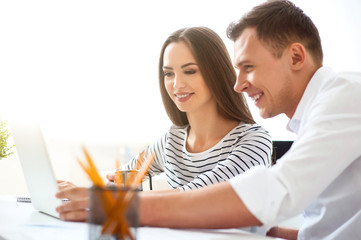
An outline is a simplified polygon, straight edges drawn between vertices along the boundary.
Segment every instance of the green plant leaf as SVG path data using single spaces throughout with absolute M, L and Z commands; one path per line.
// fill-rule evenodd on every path
M 8 143 L 8 139 L 10 135 L 10 133 L 7 129 L 7 125 L 6 122 L 0 122 L 0 159 L 5 158 L 9 156 L 14 153 L 12 150 L 14 146 L 15 145 L 9 146 Z

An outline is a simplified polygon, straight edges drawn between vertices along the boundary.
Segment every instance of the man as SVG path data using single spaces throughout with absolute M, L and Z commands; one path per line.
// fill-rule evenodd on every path
M 291 119 L 287 127 L 298 135 L 291 148 L 272 168 L 256 167 L 226 182 L 191 191 L 164 194 L 148 192 L 140 194 L 139 217 L 141 225 L 187 228 L 227 228 L 253 226 L 264 226 L 269 228 L 288 218 L 297 215 L 304 209 L 305 221 L 299 232 L 278 228 L 272 228 L 269 235 L 292 239 L 361 239 L 361 107 L 359 103 L 361 99 L 361 74 L 352 73 L 336 74 L 329 68 L 322 67 L 323 52 L 317 29 L 309 18 L 301 10 L 288 1 L 271 1 L 256 7 L 237 23 L 229 26 L 228 35 L 234 42 L 234 62 L 239 71 L 235 90 L 246 94 L 253 99 L 262 117 L 267 118 L 284 113 Z M 65 191 L 58 193 L 58 197 L 67 196 Z M 67 210 L 59 209 L 60 213 Z
M 140 222 L 144 225 L 171 227 L 216 228 L 239 227 L 262 225 L 268 227 L 275 226 L 281 221 L 298 214 L 304 209 L 305 221 L 299 232 L 273 228 L 269 233 L 274 236 L 304 239 L 361 239 L 361 107 L 359 103 L 361 99 L 361 74 L 352 73 L 336 74 L 329 68 L 322 67 L 323 56 L 320 38 L 317 29 L 309 18 L 301 10 L 288 1 L 271 1 L 256 7 L 237 23 L 229 26 L 228 35 L 234 42 L 234 62 L 239 74 L 235 88 L 236 92 L 243 92 L 253 99 L 262 117 L 269 118 L 284 113 L 290 118 L 288 128 L 299 135 L 291 148 L 271 169 L 259 166 L 227 182 L 188 192 L 172 193 L 162 195 L 149 193 L 140 196 Z

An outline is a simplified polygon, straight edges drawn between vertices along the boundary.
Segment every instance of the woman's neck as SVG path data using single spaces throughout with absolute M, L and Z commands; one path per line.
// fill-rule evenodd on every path
M 194 152 L 192 153 L 202 152 L 207 150 L 214 146 L 222 139 L 235 127 L 240 123 L 235 120 L 230 120 L 223 117 L 218 113 L 199 114 L 198 116 L 194 114 L 187 114 L 188 119 L 189 123 L 188 134 L 186 141 L 186 147 L 188 152 Z

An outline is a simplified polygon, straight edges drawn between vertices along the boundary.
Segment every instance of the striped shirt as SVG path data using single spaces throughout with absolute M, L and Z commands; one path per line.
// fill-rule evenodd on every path
M 186 146 L 187 133 L 188 125 L 180 127 L 173 125 L 166 134 L 157 141 L 149 146 L 149 151 L 155 154 L 155 159 L 149 171 L 152 176 L 165 172 L 168 184 L 172 188 L 178 188 L 181 190 L 188 190 L 195 189 L 216 183 L 226 181 L 242 173 L 255 166 L 260 165 L 271 166 L 272 141 L 268 132 L 260 126 L 256 124 L 247 124 L 241 123 L 233 129 L 219 142 L 211 148 L 203 152 L 197 153 L 191 153 L 187 151 Z M 129 169 L 133 168 L 138 157 L 138 155 L 127 164 L 126 168 Z

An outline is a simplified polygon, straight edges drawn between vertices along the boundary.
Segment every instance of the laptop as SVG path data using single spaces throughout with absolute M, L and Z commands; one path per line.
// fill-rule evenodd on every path
M 54 217 L 59 218 L 59 214 L 54 209 L 61 204 L 61 200 L 56 198 L 55 195 L 58 190 L 58 187 L 55 175 L 52 168 L 45 141 L 39 124 L 35 122 L 23 122 L 9 121 L 9 123 L 16 149 L 23 171 L 32 203 L 35 209 L 39 210 L 41 212 Z

